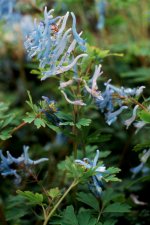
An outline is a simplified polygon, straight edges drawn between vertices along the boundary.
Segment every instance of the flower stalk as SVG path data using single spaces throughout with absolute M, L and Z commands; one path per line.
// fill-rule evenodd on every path
M 46 217 L 44 221 L 43 225 L 47 225 L 49 220 L 55 212 L 57 208 L 58 208 L 60 204 L 68 194 L 71 190 L 72 189 L 79 183 L 79 181 L 75 179 L 63 195 L 60 199 L 56 204 L 54 207 Z

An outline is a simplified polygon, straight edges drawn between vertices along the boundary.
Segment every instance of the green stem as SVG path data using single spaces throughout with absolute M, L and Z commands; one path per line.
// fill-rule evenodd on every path
M 43 205 L 41 205 L 43 211 L 44 219 L 45 221 L 46 217 L 46 213 L 45 209 Z
M 97 219 L 97 222 L 99 222 L 102 212 L 103 212 L 104 206 L 102 204 L 102 206 Z
M 51 211 L 47 216 L 43 224 L 43 225 L 47 225 L 47 224 L 49 220 L 56 210 L 60 204 L 70 191 L 71 189 L 75 187 L 78 183 L 79 181 L 78 180 L 74 180 L 70 186 L 63 195 L 54 207 Z
M 12 130 L 11 134 L 15 133 L 17 131 L 29 123 L 25 122 L 23 122 L 20 124 Z M 35 116 L 35 119 L 40 117 L 42 113 L 41 112 L 39 113 Z M 33 121 L 34 121 L 34 120 L 33 119 Z
M 7 223 L 4 212 L 3 206 L 0 204 L 0 219 L 1 225 L 7 225 Z
M 78 108 L 76 107 L 79 107 L 75 105 L 73 110 L 74 118 L 73 135 L 74 133 L 75 138 L 77 138 L 77 130 L 76 126 L 78 113 Z M 76 159 L 77 157 L 77 149 L 78 143 L 77 145 L 77 140 L 74 140 L 73 145 L 74 158 Z

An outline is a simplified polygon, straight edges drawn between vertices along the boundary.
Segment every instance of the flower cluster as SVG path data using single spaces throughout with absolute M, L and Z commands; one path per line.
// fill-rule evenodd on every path
M 82 159 L 84 160 L 75 160 L 75 164 L 76 163 L 86 168 L 87 169 L 94 169 L 96 174 L 91 177 L 91 181 L 89 183 L 89 189 L 97 196 L 101 196 L 102 190 L 102 182 L 103 174 L 106 173 L 107 173 L 106 167 L 104 165 L 98 166 L 97 165 L 98 160 L 99 156 L 99 151 L 98 149 L 95 157 L 93 161 L 92 161 L 87 158 Z
M 128 97 L 139 97 L 143 91 L 143 89 L 146 87 L 142 86 L 138 88 L 136 88 L 130 89 L 132 88 L 126 88 L 122 87 L 120 88 L 115 86 L 111 84 L 110 83 L 111 80 L 110 80 L 104 84 L 106 87 L 105 91 L 102 94 L 103 100 L 99 99 L 96 99 L 96 103 L 101 112 L 105 114 L 106 121 L 108 125 L 110 125 L 117 120 L 118 114 L 119 116 L 122 112 L 124 110 L 128 108 L 128 106 L 124 105 Z M 133 121 L 134 121 L 136 117 L 136 113 L 138 106 L 135 106 L 132 117 L 125 122 L 125 124 L 127 127 L 128 128 Z
M 97 65 L 95 66 L 95 70 L 91 80 L 90 81 L 91 85 L 88 86 L 86 81 L 81 78 L 79 78 L 73 77 L 72 79 L 65 82 L 60 82 L 60 87 L 59 87 L 67 102 L 71 103 L 69 104 L 84 106 L 87 104 L 83 102 L 83 101 L 79 99 L 74 101 L 70 100 L 64 91 L 64 87 L 65 88 L 71 85 L 75 82 L 81 83 L 81 81 L 84 85 L 84 87 L 86 90 L 94 99 L 103 100 L 103 98 L 100 91 L 98 89 L 97 80 L 101 75 L 103 72 L 101 70 L 101 65 L 100 63 L 97 67 Z
M 72 69 L 79 59 L 80 58 L 87 56 L 87 54 L 80 54 L 74 58 L 73 52 L 77 44 L 82 51 L 86 51 L 85 42 L 81 37 L 82 31 L 79 35 L 76 30 L 76 19 L 74 13 L 70 12 L 73 19 L 72 28 L 66 29 L 66 24 L 69 16 L 69 12 L 66 13 L 65 16 L 59 16 L 54 19 L 52 14 L 54 10 L 47 11 L 47 7 L 45 7 L 44 16 L 44 20 L 38 23 L 37 23 L 35 19 L 34 26 L 34 30 L 29 35 L 25 43 L 25 47 L 27 50 L 29 57 L 33 58 L 35 55 L 40 62 L 39 67 L 42 68 L 42 76 L 41 80 L 44 80 L 49 77 L 53 75 L 57 75 Z
M 31 167 L 40 163 L 48 160 L 48 158 L 42 158 L 37 160 L 33 160 L 29 158 L 28 149 L 30 148 L 27 146 L 23 146 L 23 153 L 20 157 L 16 158 L 11 155 L 9 151 L 7 151 L 7 157 L 4 156 L 1 150 L 0 151 L 0 160 L 1 158 L 0 165 L 0 171 L 1 175 L 5 177 L 9 175 L 11 175 L 15 176 L 15 183 L 18 184 L 21 182 L 21 178 L 20 174 L 17 173 L 22 170 L 26 172 L 26 174 L 27 176 L 30 171 L 31 173 Z

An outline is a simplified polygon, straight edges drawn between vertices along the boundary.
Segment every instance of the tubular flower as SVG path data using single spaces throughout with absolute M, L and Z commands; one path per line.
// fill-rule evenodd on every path
M 147 123 L 144 121 L 140 121 L 136 122 L 133 124 L 136 129 L 135 134 L 138 133 L 140 129 L 141 129 L 145 126 L 146 126 Z
M 74 77 L 73 78 L 67 81 L 61 82 L 60 83 L 59 89 L 63 89 L 67 87 L 72 85 L 72 84 L 76 82 L 77 83 L 81 83 L 83 81 L 82 78 L 78 78 Z
M 64 96 L 67 102 L 71 104 L 76 105 L 85 106 L 86 104 L 81 100 L 75 100 L 73 101 L 68 98 L 66 94 L 62 89 L 61 92 Z
M 45 7 L 44 16 L 44 20 L 39 23 L 37 23 L 35 19 L 34 30 L 30 34 L 25 42 L 25 46 L 27 50 L 29 57 L 33 58 L 35 55 L 40 62 L 39 67 L 42 68 L 42 76 L 41 80 L 45 80 L 47 78 L 51 76 L 60 74 L 65 72 L 73 68 L 80 58 L 87 56 L 87 54 L 81 54 L 72 59 L 72 53 L 75 49 L 77 44 L 83 47 L 85 46 L 85 41 L 80 37 L 82 33 L 78 34 L 75 31 L 75 17 L 73 13 L 72 14 L 73 20 L 73 24 L 72 28 L 66 29 L 66 26 L 69 15 L 68 11 L 65 16 L 60 16 L 53 18 L 52 14 L 54 10 L 47 11 L 47 7 Z
M 124 100 L 128 98 L 129 97 L 139 97 L 141 94 L 144 88 L 144 86 L 142 86 L 138 88 L 132 88 L 134 89 L 121 87 L 120 88 L 110 84 L 110 81 L 112 80 L 108 80 L 108 82 L 104 83 L 105 87 L 106 87 L 104 92 L 102 94 L 103 100 L 99 99 L 96 98 L 96 103 L 101 112 L 105 114 L 106 121 L 108 125 L 110 125 L 117 120 L 118 115 L 122 113 L 123 110 L 129 108 L 126 106 L 124 106 Z M 135 119 L 136 115 L 136 111 L 138 107 L 136 106 L 133 111 L 133 114 L 132 121 L 127 120 L 124 124 L 128 127 Z
M 103 72 L 101 70 L 101 65 L 97 66 L 95 66 L 95 70 L 92 80 L 92 86 L 91 88 L 87 86 L 86 81 L 84 81 L 86 90 L 87 90 L 87 93 L 88 91 L 91 95 L 99 100 L 103 100 L 103 98 L 100 91 L 98 91 L 97 80 L 101 75 Z
M 98 30 L 102 30 L 104 28 L 105 24 L 105 19 L 106 11 L 107 1 L 105 0 L 96 0 L 96 8 L 98 16 L 98 20 L 97 27 Z
M 76 28 L 76 18 L 73 12 L 71 12 L 71 15 L 73 19 L 72 29 L 73 33 L 75 39 L 79 45 L 79 47 L 80 47 L 82 51 L 86 51 L 85 43 L 85 39 L 84 41 L 80 36 L 81 35 L 77 33 Z
M 74 80 L 73 82 L 73 79 L 71 79 L 65 82 L 60 82 L 60 84 L 59 88 L 62 89 L 73 84 Z
M 130 170 L 132 173 L 133 174 L 132 177 L 133 179 L 138 173 L 143 172 L 141 173 L 145 174 L 149 173 L 150 170 L 149 167 L 148 167 L 145 165 L 147 161 L 150 156 L 150 149 L 146 151 L 145 149 L 143 152 L 143 154 L 140 160 L 142 162 L 137 166 L 135 167 L 130 169 Z
M 140 105 L 136 105 L 133 110 L 133 114 L 131 118 L 130 118 L 125 121 L 124 122 L 125 126 L 126 124 L 126 129 L 128 129 L 131 124 L 135 121 L 136 117 L 136 113 L 139 106 Z
M 102 190 L 102 182 L 103 174 L 107 172 L 106 169 L 107 168 L 103 165 L 102 165 L 98 167 L 97 168 L 97 164 L 99 156 L 99 150 L 97 150 L 96 155 L 93 161 L 92 161 L 87 158 L 82 159 L 84 160 L 75 160 L 75 164 L 76 163 L 86 168 L 87 169 L 94 169 L 96 173 L 96 174 L 91 177 L 91 181 L 89 181 L 89 189 L 97 196 L 101 196 Z
M 121 114 L 123 110 L 129 108 L 126 106 L 121 106 L 119 109 L 113 112 L 109 112 L 106 114 L 105 115 L 107 124 L 110 125 L 117 120 L 117 116 Z
M 15 176 L 15 183 L 18 184 L 21 182 L 21 177 L 18 173 L 20 169 L 21 168 L 25 170 L 26 173 L 27 171 L 27 169 L 30 173 L 32 166 L 36 165 L 40 163 L 48 160 L 48 158 L 42 158 L 37 160 L 33 160 L 29 158 L 28 151 L 29 147 L 27 146 L 23 146 L 23 153 L 20 157 L 16 158 L 11 155 L 9 151 L 7 151 L 7 157 L 4 156 L 1 150 L 0 151 L 0 172 L 2 176 L 6 176 L 11 175 Z M 15 170 L 14 168 L 15 165 Z M 18 172 L 17 170 L 18 168 Z M 28 175 L 27 173 L 26 175 Z

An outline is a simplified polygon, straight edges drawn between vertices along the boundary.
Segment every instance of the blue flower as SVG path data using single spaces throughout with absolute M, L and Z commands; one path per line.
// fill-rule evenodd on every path
M 18 173 L 21 167 L 26 173 L 31 171 L 32 166 L 36 165 L 40 163 L 48 160 L 48 158 L 42 158 L 37 160 L 33 160 L 29 158 L 28 149 L 30 148 L 27 146 L 23 146 L 23 153 L 20 157 L 16 158 L 11 155 L 9 151 L 7 151 L 7 157 L 4 156 L 1 150 L 0 151 L 0 171 L 1 175 L 7 177 L 5 176 L 11 175 L 15 176 L 15 183 L 18 184 L 21 182 L 21 177 Z M 14 168 L 15 165 L 15 170 Z M 18 168 L 18 172 L 17 170 Z
M 104 83 L 105 87 L 106 87 L 104 92 L 102 94 L 103 99 L 104 100 L 96 98 L 96 103 L 101 112 L 105 114 L 106 121 L 108 125 L 110 125 L 117 120 L 117 117 L 121 114 L 123 110 L 128 108 L 128 107 L 124 105 L 124 100 L 128 98 L 129 97 L 139 97 L 145 87 L 143 86 L 136 88 L 130 89 L 132 88 L 117 87 L 111 84 L 110 83 L 111 80 L 108 80 L 108 82 Z M 129 119 L 131 120 L 125 122 L 125 125 L 128 127 L 135 119 L 136 114 L 137 106 L 136 106 L 133 111 L 133 117 Z
M 84 160 L 75 160 L 75 164 L 76 163 L 86 168 L 87 169 L 94 169 L 96 174 L 91 177 L 92 178 L 90 182 L 89 180 L 89 189 L 97 196 L 101 196 L 102 190 L 102 186 L 103 186 L 102 182 L 103 174 L 106 173 L 107 173 L 106 168 L 104 165 L 98 166 L 97 165 L 98 160 L 99 156 L 99 150 L 97 150 L 96 155 L 93 161 L 92 161 L 87 158 L 82 159 Z
M 132 114 L 131 118 L 130 118 L 125 121 L 124 122 L 125 126 L 126 124 L 126 128 L 127 130 L 129 126 L 135 121 L 138 107 L 140 106 L 138 105 L 136 105 L 133 110 L 133 114 Z
M 116 121 L 119 114 L 120 115 L 121 114 L 123 110 L 129 108 L 126 106 L 121 106 L 119 109 L 113 112 L 109 112 L 105 114 L 106 121 L 108 125 L 110 125 Z
M 147 122 L 143 121 L 140 121 L 136 122 L 133 124 L 136 129 L 135 134 L 139 132 L 139 130 L 143 128 L 145 125 L 146 127 Z
M 9 19 L 12 15 L 13 11 L 16 1 L 17 0 L 0 0 L 0 19 Z
M 105 19 L 106 11 L 107 1 L 105 0 L 97 0 L 96 3 L 96 8 L 98 15 L 98 19 L 97 28 L 98 30 L 102 30 L 104 28 L 105 24 Z
M 101 63 L 99 66 L 95 66 L 95 71 L 92 78 L 92 83 L 91 87 L 92 86 L 91 88 L 87 86 L 89 85 L 86 84 L 86 81 L 84 81 L 85 87 L 87 91 L 88 92 L 95 98 L 99 100 L 103 100 L 103 98 L 100 91 L 98 89 L 97 80 L 101 75 L 103 72 L 101 70 Z
M 16 170 L 12 168 L 11 169 L 11 164 L 15 163 L 14 162 L 13 157 L 9 155 L 11 154 L 8 151 L 7 154 L 7 158 L 3 155 L 1 149 L 0 151 L 0 160 L 1 158 L 0 165 L 0 171 L 1 175 L 5 177 L 9 175 L 11 175 L 15 176 L 15 181 L 16 183 L 20 183 L 21 179 L 22 178 L 18 175 Z
M 66 94 L 62 89 L 61 92 L 65 98 L 67 102 L 74 105 L 85 106 L 86 105 L 83 101 L 82 99 L 70 100 L 67 96 Z
M 78 43 L 80 48 L 82 51 L 86 51 L 86 49 L 85 42 L 86 44 L 85 40 L 84 40 L 79 36 L 81 35 L 77 33 L 76 28 L 76 18 L 73 12 L 71 12 L 71 15 L 73 19 L 72 29 L 74 38 L 77 42 Z
M 65 72 L 73 68 L 80 58 L 87 56 L 87 54 L 80 54 L 73 59 L 72 54 L 77 44 L 78 44 L 83 50 L 85 43 L 81 37 L 81 33 L 77 34 L 75 27 L 76 23 L 74 14 L 71 14 L 73 18 L 73 27 L 66 30 L 66 25 L 69 15 L 68 11 L 65 16 L 60 16 L 53 18 L 52 14 L 54 10 L 53 9 L 48 12 L 45 6 L 44 16 L 44 20 L 39 23 L 37 23 L 35 19 L 34 30 L 30 34 L 25 42 L 25 47 L 27 50 L 29 57 L 33 58 L 35 55 L 40 62 L 39 67 L 42 68 L 42 76 L 41 80 L 44 80 L 49 77 L 53 75 L 57 75 Z
M 133 178 L 138 174 L 139 174 L 141 171 L 143 175 L 144 173 L 144 175 L 149 173 L 150 169 L 150 168 L 145 165 L 147 161 L 150 156 L 150 148 L 149 150 L 145 151 L 147 150 L 143 151 L 143 154 L 140 160 L 142 162 L 137 166 L 135 167 L 130 169 L 130 170 L 132 173 L 132 178 Z

